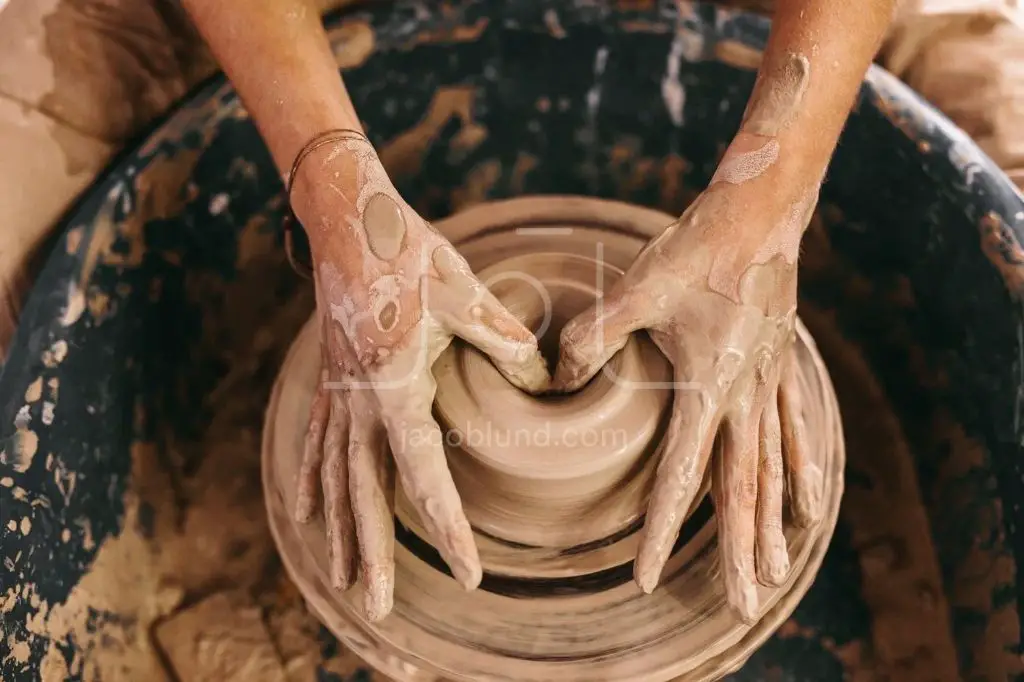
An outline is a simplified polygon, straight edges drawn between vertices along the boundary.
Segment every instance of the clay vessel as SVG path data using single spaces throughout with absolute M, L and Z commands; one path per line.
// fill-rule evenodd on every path
M 632 581 L 632 564 L 672 395 L 670 365 L 646 336 L 638 333 L 610 362 L 607 369 L 577 394 L 536 398 L 514 389 L 478 351 L 456 343 L 433 365 L 439 387 L 434 410 L 445 430 L 448 461 L 478 542 L 485 577 L 480 590 L 465 594 L 439 563 L 411 506 L 399 495 L 395 610 L 379 625 L 362 620 L 357 595 L 333 592 L 327 578 L 323 522 L 303 526 L 290 518 L 309 404 L 319 371 L 319 337 L 312 319 L 298 336 L 283 365 L 268 407 L 263 449 L 264 483 L 272 530 L 286 568 L 314 612 L 341 638 L 376 668 L 401 681 L 438 677 L 455 680 L 547 680 L 640 679 L 656 682 L 677 679 L 712 680 L 741 664 L 795 608 L 819 567 L 838 515 L 845 455 L 835 396 L 822 362 L 805 328 L 798 328 L 799 361 L 813 456 L 826 475 L 825 520 L 812 530 L 787 530 L 793 568 L 782 589 L 761 589 L 762 615 L 754 627 L 743 626 L 726 606 L 719 574 L 715 527 L 707 499 L 695 502 L 658 590 L 645 596 Z M 559 327 L 615 282 L 645 242 L 673 220 L 670 215 L 626 204 L 574 197 L 532 197 L 478 206 L 437 224 L 499 298 L 536 332 L 545 348 L 556 347 Z

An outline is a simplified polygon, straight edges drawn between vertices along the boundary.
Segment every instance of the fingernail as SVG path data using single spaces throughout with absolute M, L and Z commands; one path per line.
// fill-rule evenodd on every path
M 752 625 L 756 622 L 758 613 L 758 598 L 755 585 L 745 576 L 737 576 L 730 583 L 732 589 L 727 589 L 727 598 L 733 610 L 743 623 L 747 625 Z
M 350 583 L 346 574 L 346 572 L 341 566 L 334 565 L 331 569 L 331 576 L 332 586 L 335 590 L 343 592 L 348 590 Z
M 445 538 L 445 545 L 447 549 L 445 558 L 456 581 L 467 591 L 471 591 L 478 587 L 482 579 L 482 572 L 477 549 L 468 521 L 464 517 L 452 524 L 461 530 L 453 532 Z
M 658 580 L 656 576 L 652 577 L 651 575 L 646 575 L 642 576 L 635 576 L 635 579 L 639 587 L 644 593 L 649 595 L 653 593 L 657 586 Z
M 552 390 L 560 392 L 569 392 L 576 389 L 577 379 L 573 370 L 568 369 L 566 365 L 560 362 L 556 370 L 555 375 L 551 383 Z
M 634 578 L 636 583 L 645 594 L 651 594 L 657 588 L 662 570 L 663 564 L 660 557 L 653 555 L 650 550 L 645 547 L 642 547 L 635 563 L 634 568 Z
M 340 592 L 346 591 L 351 587 L 354 582 L 350 572 L 347 567 L 347 560 L 343 555 L 336 560 L 332 560 L 331 565 L 331 582 L 334 589 Z
M 537 350 L 528 360 L 510 373 L 523 389 L 530 392 L 539 392 L 548 389 L 551 384 L 551 377 L 542 357 Z
M 820 468 L 812 464 L 806 464 L 801 477 L 801 486 L 804 493 L 798 497 L 794 516 L 796 525 L 802 528 L 810 528 L 816 525 L 821 519 L 823 499 L 823 476 Z
M 758 565 L 757 569 L 759 581 L 767 587 L 780 587 L 790 571 L 790 563 L 784 535 L 779 531 L 772 540 L 767 543 L 767 549 L 758 556 Z
M 351 585 L 352 581 L 348 567 L 348 558 L 340 542 L 328 532 L 328 543 L 330 574 L 331 584 L 334 589 L 342 592 L 347 590 Z
M 465 591 L 471 591 L 476 589 L 479 585 L 482 579 L 482 570 L 478 562 L 474 564 L 461 558 L 457 558 L 451 567 L 454 576 L 456 580 Z
M 482 579 L 482 571 L 475 548 L 471 550 L 464 550 L 457 553 L 453 562 L 452 569 L 455 578 L 464 590 L 471 591 L 478 587 Z
M 313 513 L 313 504 L 309 495 L 300 493 L 296 505 L 294 517 L 298 523 L 305 524 L 311 521 Z
M 384 619 L 391 612 L 393 605 L 393 592 L 391 588 L 393 574 L 380 566 L 371 566 L 364 569 L 364 594 L 363 598 L 364 608 L 368 622 L 378 622 Z

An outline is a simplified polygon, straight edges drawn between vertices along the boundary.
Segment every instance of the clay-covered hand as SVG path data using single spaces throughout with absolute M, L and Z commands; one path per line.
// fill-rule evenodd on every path
M 713 452 L 711 480 L 719 527 L 721 559 L 729 604 L 746 622 L 756 618 L 758 604 L 756 582 L 775 587 L 788 575 L 789 563 L 783 528 L 783 497 L 787 486 L 796 524 L 807 526 L 819 520 L 823 474 L 807 460 L 799 391 L 790 354 L 795 322 L 798 245 L 817 193 L 800 197 L 784 192 L 751 192 L 733 179 L 729 165 L 724 163 L 714 182 L 665 232 L 648 244 L 619 282 L 596 306 L 573 319 L 561 332 L 561 355 L 553 386 L 573 391 L 594 376 L 634 331 L 645 329 L 674 366 L 674 404 L 635 566 L 635 581 L 649 593 L 656 587 L 686 514 L 699 491 Z
M 324 367 L 313 401 L 300 476 L 296 518 L 302 522 L 312 519 L 322 484 L 332 587 L 343 591 L 359 579 L 365 592 L 364 603 L 369 620 L 381 619 L 391 610 L 394 578 L 393 465 L 406 494 L 458 582 L 468 590 L 478 586 L 482 570 L 473 536 L 447 465 L 441 432 L 431 413 L 436 386 L 430 367 L 456 335 L 485 352 L 512 383 L 530 392 L 546 389 L 550 379 L 534 336 L 486 290 L 452 246 L 400 198 L 366 139 L 345 140 L 303 162 L 296 211 L 311 238 Z

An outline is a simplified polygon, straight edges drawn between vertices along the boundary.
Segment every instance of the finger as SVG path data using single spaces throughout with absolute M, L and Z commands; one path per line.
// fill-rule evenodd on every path
M 349 491 L 349 471 L 346 454 L 349 432 L 349 415 L 343 391 L 330 391 L 330 416 L 324 439 L 324 459 L 322 472 L 328 556 L 331 584 L 336 590 L 345 591 L 355 580 L 355 552 L 357 548 Z
M 655 589 L 687 513 L 700 489 L 718 425 L 712 401 L 700 391 L 677 391 L 670 421 L 664 441 L 662 458 L 656 473 L 656 479 L 642 533 L 639 551 L 634 570 L 634 578 L 642 590 L 649 594 Z
M 576 390 L 588 382 L 612 356 L 625 346 L 631 334 L 639 329 L 650 326 L 650 308 L 629 295 L 609 296 L 607 301 L 599 299 L 595 305 L 574 318 L 563 328 L 560 338 L 560 355 L 553 382 L 553 389 L 567 391 Z
M 776 399 L 773 395 L 766 405 L 760 421 L 760 452 L 757 483 L 756 548 L 756 564 L 757 578 L 762 585 L 773 587 L 781 585 L 789 571 L 789 561 L 786 539 L 783 532 L 782 518 L 784 486 L 779 412 Z
M 360 573 L 364 591 L 364 609 L 369 621 L 376 622 L 387 616 L 393 606 L 394 564 L 394 525 L 393 521 L 394 487 L 393 469 L 387 453 L 386 436 L 380 423 L 376 418 L 354 419 L 350 431 L 348 458 L 350 480 L 349 485 L 360 557 Z
M 722 446 L 715 456 L 712 471 L 712 491 L 718 523 L 719 549 L 727 600 L 730 606 L 745 623 L 752 624 L 757 616 L 758 600 L 754 579 L 755 522 L 759 448 L 759 420 L 748 414 L 727 420 L 723 431 Z
M 497 367 L 512 383 L 525 390 L 536 392 L 546 389 L 550 382 L 550 376 L 533 334 L 500 303 L 497 299 L 473 274 L 465 260 L 448 244 L 435 250 L 432 255 L 432 262 L 439 279 L 426 292 L 428 307 L 446 323 L 450 331 L 489 355 Z
M 805 528 L 812 527 L 820 521 L 822 512 L 823 476 L 819 467 L 811 461 L 805 422 L 803 416 L 802 398 L 795 361 L 791 357 L 783 366 L 778 400 L 784 457 L 790 502 L 795 526 Z
M 323 458 L 324 439 L 330 412 L 329 394 L 325 387 L 329 374 L 325 367 L 320 373 L 320 378 L 310 408 L 310 416 L 304 442 L 303 456 L 298 479 L 298 489 L 295 513 L 296 520 L 301 523 L 308 523 L 312 518 L 317 496 L 317 489 Z
M 496 366 L 515 386 L 531 392 L 541 392 L 550 386 L 550 377 L 546 363 L 539 350 L 537 338 L 489 292 L 478 292 L 478 300 L 452 316 L 449 320 L 451 331 L 489 356 Z
M 471 528 L 463 510 L 461 500 L 447 466 L 440 430 L 428 411 L 400 418 L 390 418 L 388 422 L 388 434 L 402 486 L 418 514 L 432 541 L 450 568 L 456 580 L 467 590 L 476 589 L 482 577 L 482 570 Z

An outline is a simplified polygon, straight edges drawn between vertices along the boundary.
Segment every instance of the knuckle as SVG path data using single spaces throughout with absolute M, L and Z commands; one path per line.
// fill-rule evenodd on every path
M 320 434 L 324 428 L 324 423 L 322 415 L 318 413 L 312 414 L 307 426 L 306 439 L 318 439 Z
M 762 533 L 773 535 L 783 532 L 783 526 L 780 512 L 774 511 L 770 511 L 767 513 L 758 515 L 758 524 Z
M 735 487 L 736 498 L 739 506 L 744 509 L 753 509 L 756 504 L 758 489 L 757 475 L 755 470 L 751 467 L 742 467 L 736 478 Z
M 361 474 L 364 469 L 364 465 L 369 464 L 374 457 L 375 449 L 372 443 L 368 440 L 362 437 L 358 437 L 350 440 L 347 454 L 353 476 Z
M 783 464 L 780 457 L 772 456 L 765 456 L 761 464 L 761 468 L 765 479 L 769 484 L 777 485 L 782 483 L 784 476 Z
M 580 345 L 590 337 L 598 326 L 595 311 L 588 311 L 568 321 L 560 333 L 560 340 L 563 344 Z
M 321 467 L 322 475 L 326 483 L 332 484 L 337 480 L 338 476 L 341 472 L 342 463 L 336 452 L 332 452 L 326 457 Z
M 509 356 L 509 361 L 517 365 L 524 365 L 530 362 L 536 356 L 539 351 L 539 347 L 537 341 L 531 335 L 530 339 L 511 346 Z

